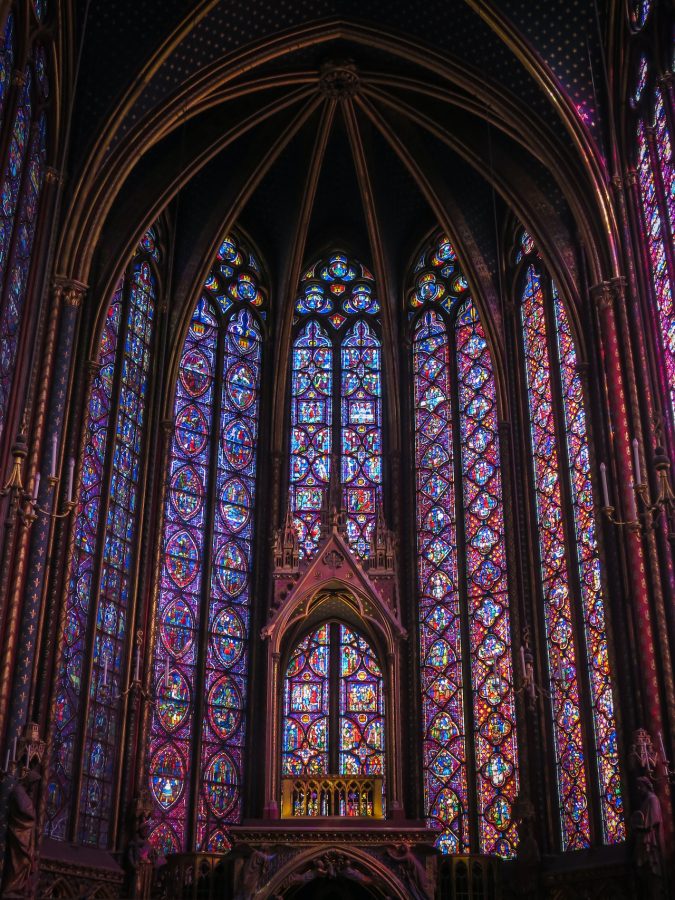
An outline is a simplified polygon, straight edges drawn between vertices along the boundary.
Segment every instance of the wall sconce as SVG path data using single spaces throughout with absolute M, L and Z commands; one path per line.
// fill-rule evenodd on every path
M 615 507 L 610 504 L 606 465 L 601 462 L 600 467 L 603 501 L 602 511 L 613 524 L 626 527 L 632 531 L 640 531 L 640 516 L 644 519 L 645 527 L 654 527 L 656 521 L 662 516 L 667 527 L 669 540 L 675 541 L 675 494 L 670 482 L 670 462 L 663 447 L 659 445 L 654 448 L 654 467 L 656 471 L 657 489 L 656 498 L 652 501 L 647 480 L 643 480 L 643 474 L 641 468 L 639 446 L 637 439 L 632 440 L 634 480 L 629 512 L 629 519 L 625 521 L 618 520 L 614 516 Z M 638 513 L 638 502 L 641 508 Z
M 73 496 L 74 473 L 75 459 L 69 458 L 68 465 L 67 498 L 62 512 L 54 512 L 52 508 L 40 506 L 37 501 L 41 475 L 38 471 L 34 476 L 32 492 L 24 491 L 22 469 L 28 452 L 25 437 L 22 428 L 12 448 L 13 464 L 8 480 L 0 492 L 0 496 L 11 496 L 16 499 L 17 513 L 24 526 L 30 527 L 40 514 L 56 519 L 61 519 L 70 515 L 77 504 Z M 48 481 L 52 504 L 60 478 L 56 474 L 57 440 L 56 434 L 52 442 L 51 465 Z
M 628 757 L 630 767 L 639 769 L 654 782 L 662 778 L 672 782 L 675 778 L 675 770 L 670 768 L 670 763 L 666 754 L 662 733 L 658 732 L 658 749 L 654 747 L 649 733 L 644 728 L 638 728 L 634 733 Z M 662 775 L 658 773 L 659 764 L 662 769 Z

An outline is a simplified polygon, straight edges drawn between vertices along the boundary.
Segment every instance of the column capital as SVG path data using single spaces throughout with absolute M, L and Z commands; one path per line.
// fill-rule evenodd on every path
M 633 167 L 629 167 L 625 170 L 624 177 L 625 183 L 627 187 L 635 187 L 638 182 L 637 170 Z
M 52 166 L 47 166 L 44 171 L 44 177 L 45 183 L 50 184 L 58 184 L 61 180 L 62 176 L 59 170 Z
M 625 300 L 626 289 L 627 281 L 625 276 L 616 276 L 610 279 L 610 288 L 615 298 L 622 301 Z
M 612 307 L 613 293 L 611 285 L 609 281 L 604 281 L 590 287 L 590 294 L 595 303 L 598 310 L 603 311 Z
M 658 85 L 668 88 L 675 86 L 675 73 L 668 71 L 656 77 L 656 81 Z
M 59 300 L 63 297 L 67 306 L 79 308 L 89 287 L 78 280 L 57 275 L 53 278 L 52 283 L 56 299 Z

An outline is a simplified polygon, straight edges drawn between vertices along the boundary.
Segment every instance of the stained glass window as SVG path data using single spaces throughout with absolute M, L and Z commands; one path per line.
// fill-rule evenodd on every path
M 383 677 L 377 657 L 369 643 L 355 630 L 343 624 L 333 622 L 323 625 L 303 638 L 292 651 L 287 665 L 283 688 L 282 775 L 325 774 L 352 775 L 385 775 L 384 698 Z
M 4 114 L 9 87 L 11 82 L 12 70 L 14 59 L 14 18 L 11 12 L 7 18 L 1 40 L 0 49 L 0 128 L 4 120 Z
M 46 57 L 44 47 L 36 46 L 33 51 L 34 63 L 27 66 L 17 87 L 18 92 L 17 105 L 2 176 L 0 212 L 0 438 L 3 433 L 16 364 L 38 214 L 39 201 L 45 170 L 47 146 L 47 115 L 40 108 L 48 97 L 49 87 Z M 3 119 L 11 81 L 14 53 L 13 38 L 14 20 L 11 14 L 6 21 L 0 52 L 0 124 Z
M 371 534 L 374 528 L 381 491 L 382 473 L 381 355 L 380 342 L 367 321 L 359 320 L 346 335 L 341 347 L 342 397 L 342 465 L 343 505 L 346 511 L 347 533 L 350 545 L 360 557 L 365 558 L 369 554 Z
M 259 264 L 235 236 L 225 237 L 190 320 L 181 355 L 174 407 L 174 429 L 170 452 L 162 543 L 162 569 L 157 608 L 157 635 L 152 676 L 154 696 L 147 764 L 153 804 L 151 843 L 166 854 L 191 847 L 215 852 L 229 846 L 227 826 L 240 820 L 243 777 L 251 578 L 262 341 L 262 325 L 255 310 L 266 302 L 259 285 Z
M 629 9 L 630 20 L 632 27 L 636 30 L 640 30 L 645 24 L 649 15 L 651 7 L 651 0 L 630 0 Z
M 379 303 L 372 274 L 364 265 L 342 253 L 335 253 L 327 259 L 318 261 L 304 272 L 295 306 L 296 335 L 293 346 L 291 389 L 290 503 L 303 557 L 311 557 L 319 542 L 322 522 L 329 501 L 331 474 L 342 482 L 341 503 L 345 511 L 348 541 L 357 555 L 365 559 L 370 554 L 370 542 L 381 498 L 382 464 L 381 347 L 379 333 Z M 333 471 L 333 457 L 339 451 L 342 463 Z
M 508 857 L 515 855 L 516 835 L 511 811 L 518 790 L 515 712 L 495 380 L 488 345 L 455 252 L 448 238 L 442 235 L 420 256 L 408 302 L 413 316 L 413 367 L 417 506 L 418 586 L 424 726 L 423 754 L 426 815 L 430 826 L 440 831 L 436 844 L 445 853 L 471 850 Z M 469 824 L 472 818 L 478 823 L 479 845 L 471 849 Z M 476 785 L 475 795 L 468 791 L 470 781 Z M 471 728 L 471 745 L 465 729 Z
M 312 320 L 298 334 L 293 349 L 291 427 L 291 475 L 290 488 L 291 504 L 294 511 L 294 524 L 299 536 L 301 553 L 310 557 L 320 538 L 322 509 L 327 501 L 331 467 L 333 351 L 331 340 L 319 322 Z
M 67 598 L 63 648 L 57 684 L 54 747 L 48 793 L 48 835 L 66 840 L 75 804 L 79 813 L 76 839 L 88 845 L 107 847 L 113 837 L 109 832 L 113 781 L 119 760 L 119 720 L 125 673 L 124 667 L 131 654 L 127 621 L 137 533 L 138 499 L 155 320 L 156 278 L 149 256 L 140 249 L 123 277 L 108 309 L 99 344 L 98 367 L 91 386 L 79 499 L 76 513 L 74 551 Z M 81 727 L 84 734 L 84 749 L 76 749 Z M 73 786 L 81 779 L 81 797 L 74 797 Z
M 662 347 L 664 367 L 663 380 L 671 408 L 671 413 L 675 417 L 675 303 L 673 297 L 675 281 L 675 272 L 671 270 L 667 250 L 675 236 L 675 168 L 672 155 L 672 142 L 667 120 L 663 92 L 658 86 L 654 91 L 654 112 L 653 127 L 647 123 L 646 117 L 649 110 L 648 98 L 643 98 L 643 107 L 637 127 L 637 170 L 641 204 L 642 219 L 650 266 L 650 276 L 654 294 L 656 319 Z
M 591 844 L 591 780 L 599 783 L 603 843 L 614 843 L 625 838 L 614 707 L 605 620 L 605 605 L 596 535 L 595 512 L 591 480 L 587 423 L 576 349 L 567 314 L 551 280 L 543 272 L 532 244 L 524 260 L 521 318 L 525 376 L 527 391 L 545 639 L 549 679 L 550 709 L 556 764 L 562 846 L 564 850 L 585 848 Z M 583 734 L 589 707 L 594 739 L 591 758 L 586 757 Z M 573 610 L 579 604 L 585 625 L 581 632 L 576 628 Z M 588 698 L 578 671 L 581 665 L 588 672 Z M 570 545 L 565 524 L 570 519 L 576 540 Z

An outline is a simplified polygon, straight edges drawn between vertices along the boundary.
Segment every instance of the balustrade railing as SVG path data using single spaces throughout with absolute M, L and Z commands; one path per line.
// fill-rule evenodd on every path
M 282 818 L 327 817 L 348 817 L 378 819 L 383 819 L 383 778 L 379 776 L 347 776 L 324 775 L 320 776 L 282 777 Z

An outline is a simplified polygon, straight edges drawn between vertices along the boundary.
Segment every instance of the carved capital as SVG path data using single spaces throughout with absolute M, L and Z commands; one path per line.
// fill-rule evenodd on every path
M 89 287 L 75 279 L 68 278 L 61 276 L 56 276 L 53 280 L 53 286 L 56 296 L 64 298 L 66 305 L 75 308 L 79 308 Z
M 638 183 L 637 172 L 635 168 L 629 167 L 631 168 L 627 168 L 624 174 L 624 178 L 626 186 L 631 188 L 635 187 Z
M 599 311 L 603 311 L 612 308 L 613 292 L 609 281 L 604 281 L 590 287 L 590 293 Z
M 61 180 L 61 174 L 55 167 L 49 166 L 45 168 L 44 177 L 45 183 L 52 185 L 53 184 L 58 184 Z
M 611 290 L 614 296 L 619 302 L 624 303 L 626 294 L 626 278 L 623 276 L 615 276 L 610 281 Z
M 667 89 L 672 88 L 675 84 L 675 73 L 668 71 L 656 77 L 656 81 L 658 85 L 663 87 Z

